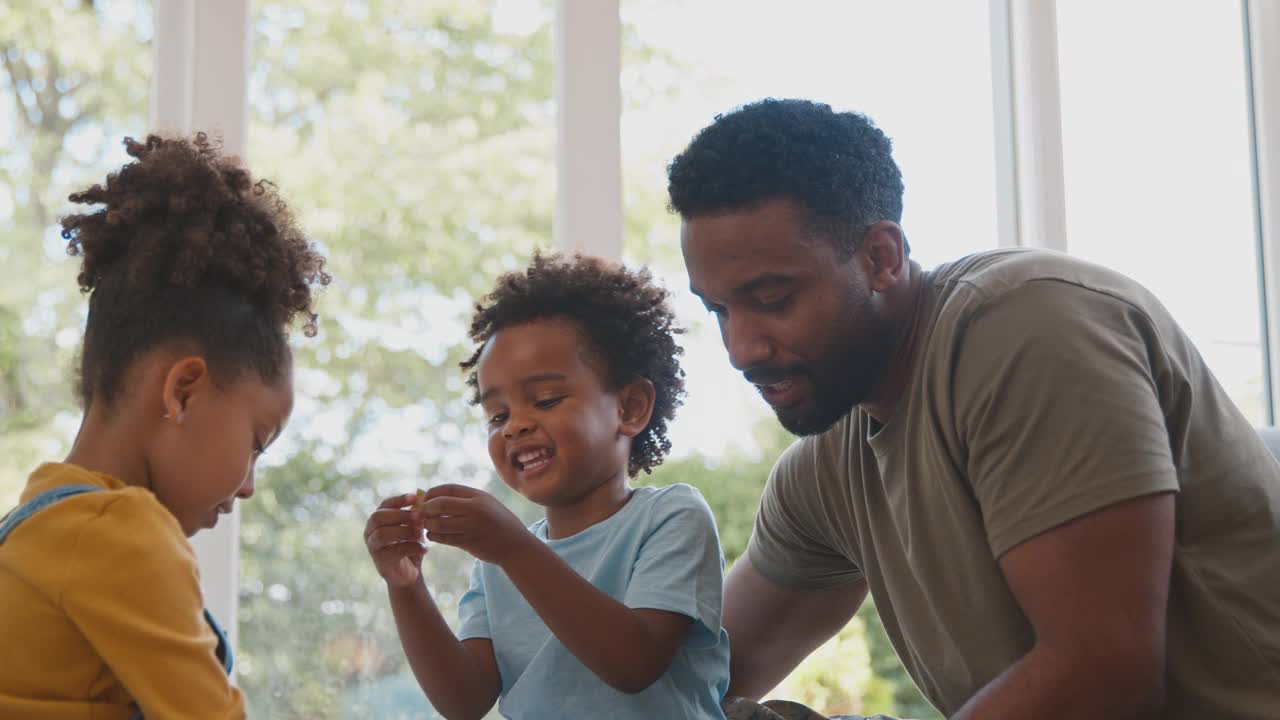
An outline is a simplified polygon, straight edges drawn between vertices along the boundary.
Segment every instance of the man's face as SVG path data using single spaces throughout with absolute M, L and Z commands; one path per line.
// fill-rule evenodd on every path
M 682 228 L 682 250 L 692 290 L 717 318 L 730 361 L 760 391 L 786 429 L 798 435 L 822 433 L 859 403 L 867 401 L 882 376 L 893 349 L 893 328 L 870 289 L 861 250 L 844 258 L 827 238 L 812 235 L 798 207 L 789 200 L 773 200 L 751 209 L 690 218 Z

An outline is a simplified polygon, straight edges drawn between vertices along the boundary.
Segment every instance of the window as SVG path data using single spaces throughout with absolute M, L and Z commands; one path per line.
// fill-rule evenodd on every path
M 0 509 L 14 506 L 28 475 L 38 463 L 65 457 L 80 420 L 73 387 L 73 358 L 79 344 L 87 306 L 76 284 L 79 259 L 68 257 L 57 220 L 69 211 L 66 195 L 98 181 L 127 159 L 121 141 L 127 135 L 145 134 L 149 92 L 151 23 L 150 5 L 140 0 L 109 0 L 87 5 L 83 2 L 19 0 L 0 12 L 0 189 L 0 264 L 6 275 L 0 286 Z
M 1082 0 L 1058 4 L 1064 164 L 1069 252 L 1125 273 L 1155 293 L 1189 335 L 1223 387 L 1252 422 L 1264 424 L 1266 409 L 1256 234 L 1252 198 L 1245 55 L 1240 4 L 1204 0 L 1172 4 L 1153 1 L 1121 3 Z
M 0 513 L 13 503 L 35 464 L 65 455 L 80 421 L 70 382 L 86 308 L 56 223 L 70 191 L 96 181 L 127 160 L 119 140 L 147 132 L 147 103 L 209 123 L 212 107 L 243 111 L 239 68 L 184 85 L 181 63 L 152 62 L 152 49 L 183 46 L 185 60 L 224 52 L 228 34 L 243 40 L 242 10 L 252 4 L 247 164 L 277 185 L 328 255 L 337 282 L 320 298 L 321 334 L 297 341 L 297 403 L 290 429 L 262 462 L 257 497 L 245 506 L 238 540 L 211 533 L 205 561 L 240 543 L 239 618 L 239 675 L 253 717 L 423 717 L 429 710 L 403 658 L 383 588 L 360 542 L 366 514 L 381 497 L 446 480 L 485 486 L 532 520 L 539 512 L 492 480 L 479 414 L 469 404 L 457 363 L 470 353 L 464 332 L 473 299 L 551 240 L 555 187 L 555 114 L 582 112 L 582 106 L 554 107 L 552 16 L 572 4 L 540 0 L 392 3 L 376 0 L 231 0 L 212 6 L 127 0 L 9 0 L 0 11 L 0 260 L 8 274 L 0 286 Z M 893 139 L 906 185 L 904 225 L 916 260 L 927 268 L 997 244 L 995 149 L 1008 161 L 1014 140 L 993 114 L 991 27 L 998 45 L 1048 27 L 1048 6 L 1011 0 L 916 3 L 732 0 L 599 0 L 620 6 L 622 22 L 624 260 L 649 264 L 673 292 L 682 322 L 690 395 L 672 430 L 674 455 L 647 481 L 696 483 L 712 503 L 730 561 L 743 553 L 768 467 L 789 441 L 761 400 L 729 365 L 714 323 L 687 290 L 675 218 L 665 210 L 665 164 L 716 114 L 761 97 L 809 97 L 870 115 Z M 1248 104 L 1240 3 L 1073 0 L 1056 3 L 1068 252 L 1121 270 L 1153 290 L 1181 323 L 1248 419 L 1266 419 L 1263 307 L 1276 308 L 1274 286 L 1260 298 L 1249 122 L 1271 141 L 1275 128 L 1256 107 L 1274 107 L 1275 76 L 1253 68 L 1257 106 Z M 870 607 L 776 690 L 825 710 L 936 718 L 906 677 Z M 451 622 L 471 564 L 465 553 L 447 548 L 426 558 L 427 580 Z M 1256 54 L 1279 19 L 1264 2 L 1252 2 Z M 229 599 L 228 582 L 206 572 L 209 595 Z M 1010 42 L 1006 47 L 1044 62 L 1051 51 Z M 1012 119 L 1020 132 L 1057 118 Z M 1005 190 L 1040 179 L 1005 177 Z
M 465 333 L 473 299 L 488 291 L 496 274 L 522 265 L 536 246 L 549 244 L 554 200 L 554 125 L 551 79 L 550 3 L 337 3 L 316 0 L 304 2 L 259 2 L 254 5 L 248 156 L 255 172 L 276 182 L 328 256 L 335 281 L 320 298 L 321 334 L 303 342 L 296 357 L 297 406 L 281 446 L 267 454 L 255 499 L 242 507 L 240 606 L 240 685 L 247 691 L 251 717 L 423 717 L 428 706 L 403 657 L 386 596 L 361 540 L 368 512 L 387 496 L 447 481 L 483 485 L 534 517 L 493 482 L 480 415 L 468 402 L 459 362 L 471 353 Z M 425 558 L 425 573 L 446 618 L 456 620 L 456 601 L 467 586 L 472 560 L 460 550 L 446 548 Z
M 788 441 L 765 404 L 729 364 L 715 324 L 688 290 L 679 249 L 679 221 L 665 211 L 666 165 L 716 114 L 764 97 L 806 97 L 867 114 L 894 140 L 894 153 L 906 182 L 903 223 L 915 259 L 927 268 L 997 245 L 990 35 L 988 2 L 930 3 L 926 12 L 916 4 L 734 1 L 625 0 L 620 4 L 624 26 L 622 147 L 627 259 L 651 263 L 675 294 L 679 315 L 690 331 L 683 339 L 689 396 L 672 429 L 674 467 L 654 472 L 658 482 L 677 476 L 703 488 L 716 511 L 730 560 L 743 550 L 761 487 L 778 452 Z M 830 712 L 896 712 L 913 717 L 936 717 L 903 674 L 872 614 L 866 612 L 834 641 L 840 649 L 817 654 L 778 689 L 780 695 L 808 700 Z M 847 672 L 829 667 L 832 651 L 848 664 Z M 683 465 L 701 462 L 700 473 Z

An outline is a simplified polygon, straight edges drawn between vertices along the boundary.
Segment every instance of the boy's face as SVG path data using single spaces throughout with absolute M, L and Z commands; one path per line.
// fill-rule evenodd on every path
M 490 458 L 504 482 L 526 498 L 545 507 L 563 507 L 585 500 L 592 492 L 615 483 L 626 483 L 631 434 L 625 431 L 619 395 L 607 389 L 599 359 L 590 351 L 576 327 L 567 320 L 541 320 L 504 328 L 493 335 L 486 344 L 477 363 L 478 390 L 488 429 Z
M 292 375 L 287 364 L 281 378 L 269 383 L 249 371 L 224 388 L 216 386 L 202 360 L 189 358 L 176 362 L 166 379 L 166 428 L 150 451 L 152 489 L 158 500 L 173 513 L 188 536 L 216 525 L 219 515 L 230 512 L 236 498 L 246 499 L 254 493 L 254 469 L 260 453 L 280 434 L 291 412 L 293 401 Z

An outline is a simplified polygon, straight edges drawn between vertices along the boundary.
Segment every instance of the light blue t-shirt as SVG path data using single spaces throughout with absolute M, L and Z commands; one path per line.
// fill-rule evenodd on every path
M 586 580 L 630 608 L 648 608 L 680 613 L 692 619 L 690 631 L 667 672 L 645 690 L 631 696 L 612 688 L 587 668 L 557 640 L 499 567 L 477 561 L 469 591 L 461 598 L 459 639 L 487 638 L 492 641 L 502 683 L 499 709 L 504 717 L 519 720 L 609 717 L 613 720 L 686 720 L 724 719 L 720 706 L 729 682 L 729 639 L 721 624 L 723 560 L 714 518 L 703 496 L 690 485 L 678 484 L 661 488 L 637 487 L 629 501 L 613 516 L 570 537 L 549 541 L 544 519 L 529 529 Z

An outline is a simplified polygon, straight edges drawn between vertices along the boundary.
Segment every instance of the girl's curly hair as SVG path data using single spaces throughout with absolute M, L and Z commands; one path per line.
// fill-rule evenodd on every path
M 493 291 L 475 306 L 469 337 L 479 345 L 472 356 L 460 365 L 470 373 L 466 382 L 478 394 L 476 366 L 484 346 L 492 336 L 504 328 L 544 319 L 566 319 L 575 324 L 607 369 L 606 386 L 614 390 L 642 377 L 652 382 L 655 389 L 655 406 L 648 426 L 632 440 L 628 471 L 631 477 L 660 465 L 671 446 L 666 430 L 684 396 L 684 373 L 678 360 L 683 351 L 674 337 L 681 333 L 668 302 L 669 293 L 655 282 L 646 269 L 633 271 L 593 257 L 536 254 L 527 269 L 502 275 Z
M 228 382 L 250 368 L 266 380 L 277 379 L 289 358 L 286 329 L 299 313 L 305 318 L 304 333 L 312 337 L 316 332 L 312 285 L 327 285 L 332 277 L 324 270 L 325 258 L 306 240 L 291 211 L 270 182 L 254 179 L 236 158 L 223 155 L 220 144 L 201 132 L 190 139 L 149 135 L 143 143 L 127 137 L 123 145 L 134 160 L 106 177 L 106 182 L 69 195 L 71 202 L 104 207 L 61 219 L 68 254 L 83 258 L 78 278 L 80 289 L 89 295 L 89 313 L 80 363 L 79 392 L 86 409 L 94 399 L 110 404 L 118 393 L 129 365 L 143 353 L 167 345 L 185 345 L 204 356 L 218 382 Z

